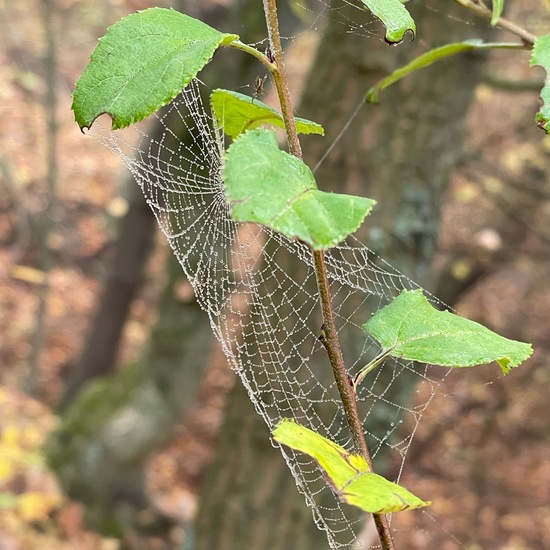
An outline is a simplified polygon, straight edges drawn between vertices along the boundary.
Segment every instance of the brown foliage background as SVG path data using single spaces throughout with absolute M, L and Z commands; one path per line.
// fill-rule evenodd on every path
M 536 89 L 520 92 L 495 87 L 494 74 L 512 81 L 542 80 L 540 70 L 527 69 L 528 53 L 492 55 L 486 82 L 478 87 L 477 99 L 469 115 L 469 136 L 462 169 L 456 173 L 447 199 L 436 267 L 447 266 L 457 281 L 479 268 L 482 277 L 461 299 L 459 311 L 510 337 L 531 341 L 537 349 L 532 361 L 506 378 L 499 378 L 495 366 L 451 375 L 421 423 L 402 482 L 435 503 L 429 511 L 395 517 L 395 527 L 411 533 L 410 548 L 539 550 L 550 547 L 550 401 L 546 395 L 550 374 L 547 356 L 550 346 L 550 189 L 547 176 L 550 168 L 550 141 L 532 123 L 539 99 Z M 117 543 L 86 531 L 78 504 L 64 499 L 46 466 L 40 446 L 57 421 L 53 409 L 63 390 L 64 366 L 79 352 L 115 234 L 115 221 L 125 212 L 126 204 L 118 189 L 124 171 L 117 157 L 80 133 L 70 110 L 72 87 L 104 28 L 129 12 L 151 6 L 150 2 L 134 0 L 56 0 L 55 16 L 58 68 L 56 77 L 59 175 L 48 244 L 54 264 L 48 276 L 39 269 L 38 220 L 49 199 L 46 192 L 45 33 L 38 0 L 0 1 L 0 177 L 0 549 L 13 550 L 29 548 L 115 548 Z M 167 493 L 163 507 L 176 518 L 191 516 L 200 474 L 210 456 L 227 386 L 205 379 L 199 403 L 168 448 L 152 460 L 151 484 Z M 146 282 L 125 329 L 120 361 L 128 361 L 138 354 L 155 316 L 155 301 L 162 286 L 165 248 L 161 238 L 150 263 Z M 542 1 L 511 1 L 509 15 L 541 35 L 549 19 Z M 40 350 L 32 350 L 39 290 L 46 283 L 49 287 L 44 325 L 44 343 Z M 306 62 L 303 55 L 294 55 L 296 73 Z M 31 370 L 33 352 L 38 351 L 38 371 Z M 23 394 L 24 389 L 36 386 L 34 398 Z M 179 467 L 178 457 L 185 456 L 189 467 Z

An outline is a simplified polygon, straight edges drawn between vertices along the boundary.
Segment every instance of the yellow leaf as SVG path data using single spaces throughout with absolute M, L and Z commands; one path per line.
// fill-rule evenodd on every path
M 21 436 L 22 440 L 22 444 L 25 448 L 30 449 L 35 449 L 39 447 L 43 440 L 44 436 L 38 428 L 34 425 L 35 426 L 27 426 L 22 432 Z
M 9 447 L 19 447 L 20 443 L 21 436 L 20 431 L 17 427 L 13 426 L 7 426 L 2 432 L 1 443 Z
M 4 482 L 8 480 L 13 476 L 14 472 L 13 465 L 12 461 L 6 458 L 7 457 L 0 456 L 0 482 Z
M 57 495 L 53 495 L 37 492 L 29 492 L 21 495 L 18 504 L 18 511 L 22 519 L 27 522 L 36 521 L 41 521 L 45 520 L 50 512 L 61 504 L 61 498 Z
M 43 284 L 46 282 L 47 276 L 45 272 L 28 266 L 17 265 L 12 268 L 11 277 L 33 284 Z

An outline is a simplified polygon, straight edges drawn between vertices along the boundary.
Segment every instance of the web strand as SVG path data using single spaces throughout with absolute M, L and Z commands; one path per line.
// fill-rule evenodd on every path
M 199 82 L 193 81 L 158 120 L 164 129 L 157 140 L 138 129 L 137 144 L 132 146 L 115 133 L 99 130 L 98 139 L 119 155 L 133 174 L 193 289 L 200 307 L 208 314 L 213 333 L 220 342 L 229 362 L 245 386 L 256 409 L 271 430 L 283 418 L 290 418 L 350 449 L 350 435 L 326 353 L 318 339 L 322 321 L 312 256 L 308 247 L 261 226 L 233 222 L 230 215 L 221 178 L 223 138 L 202 102 Z M 353 377 L 380 349 L 360 328 L 373 313 L 404 289 L 418 288 L 412 281 L 383 262 L 357 240 L 351 237 L 343 244 L 327 252 L 326 261 L 334 302 L 335 314 L 348 368 Z M 386 460 L 390 455 L 398 462 L 400 471 L 420 419 L 447 371 L 430 369 L 402 361 L 390 360 L 369 375 L 358 392 L 359 408 L 373 457 Z M 325 530 L 331 549 L 352 548 L 362 528 L 362 518 L 350 507 L 343 507 L 326 482 L 317 464 L 306 456 L 281 448 L 299 489 L 304 495 L 319 528 Z M 416 387 L 427 386 L 421 393 L 427 396 L 421 403 L 395 402 L 394 397 L 396 385 Z M 188 141 L 179 138 L 187 133 Z

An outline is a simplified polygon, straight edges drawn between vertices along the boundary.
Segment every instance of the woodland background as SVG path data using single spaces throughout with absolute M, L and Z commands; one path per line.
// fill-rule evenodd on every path
M 143 548 L 234 548 L 239 550 L 324 547 L 280 458 L 209 333 L 209 328 L 153 220 L 118 158 L 76 127 L 70 107 L 72 88 L 104 28 L 128 13 L 154 5 L 143 0 L 0 0 L 0 549 Z M 367 242 L 388 261 L 462 312 L 506 336 L 532 342 L 536 351 L 530 362 L 503 379 L 494 365 L 449 376 L 421 422 L 401 482 L 435 503 L 428 513 L 406 513 L 395 519 L 408 548 L 537 550 L 550 548 L 550 402 L 548 398 L 550 336 L 550 140 L 534 125 L 543 70 L 527 68 L 528 51 L 454 58 L 419 74 L 382 95 L 382 105 L 364 107 L 323 166 L 322 182 L 344 182 L 348 189 L 377 199 L 384 208 L 375 220 L 384 232 Z M 334 11 L 333 23 L 318 29 L 312 11 L 301 12 L 282 2 L 291 72 L 299 114 L 325 124 L 328 139 L 306 145 L 306 158 L 314 165 L 348 119 L 368 85 L 413 54 L 456 37 L 488 36 L 487 28 L 451 2 L 410 1 L 411 10 L 418 10 L 419 35 L 415 43 L 391 49 L 381 42 L 382 29 L 374 22 L 346 31 L 347 7 Z M 249 43 L 266 38 L 257 13 L 245 0 L 160 2 L 238 33 Z M 506 16 L 540 35 L 550 30 L 550 10 L 543 0 L 508 0 Z M 252 88 L 259 67 L 229 65 L 222 86 Z M 104 429 L 123 408 L 140 412 L 107 447 Z M 161 393 L 168 405 L 159 412 L 149 388 Z M 85 466 L 100 445 L 102 455 L 99 468 Z M 256 479 L 250 488 L 237 481 L 246 474 Z M 513 39 L 497 29 L 490 38 Z M 326 32 L 322 48 L 315 54 L 320 33 Z M 214 71 L 205 81 L 220 82 Z M 61 476 L 59 482 L 45 457 Z M 120 460 L 119 447 L 128 453 Z

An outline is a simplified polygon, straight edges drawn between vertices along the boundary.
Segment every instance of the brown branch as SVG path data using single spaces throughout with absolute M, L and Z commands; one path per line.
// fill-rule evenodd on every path
M 365 458 L 372 470 L 372 462 L 364 434 L 361 420 L 358 412 L 356 396 L 351 379 L 345 366 L 337 332 L 331 295 L 323 251 L 313 251 L 317 280 L 318 292 L 321 300 L 324 328 L 321 340 L 327 352 L 341 399 L 356 451 Z M 273 74 L 285 125 L 285 129 L 291 154 L 302 159 L 301 147 L 298 137 L 287 83 L 278 23 L 276 0 L 263 0 L 271 51 L 276 67 Z M 373 514 L 374 519 L 383 550 L 395 550 L 394 543 L 386 514 Z
M 354 385 L 345 366 L 337 333 L 332 302 L 324 257 L 324 253 L 320 251 L 314 251 L 314 256 L 319 294 L 321 298 L 324 324 L 323 333 L 320 339 L 326 350 L 328 355 L 349 426 L 356 451 L 365 458 L 372 472 L 372 461 L 364 435 L 362 423 L 359 415 Z M 386 514 L 372 514 L 383 550 L 395 550 L 393 539 Z
M 533 34 L 510 20 L 500 17 L 497 22 L 497 25 L 522 39 L 523 42 L 528 45 L 533 46 L 537 37 Z M 474 13 L 485 20 L 492 21 L 492 10 L 488 8 L 482 0 L 455 0 L 458 4 Z
M 276 67 L 272 73 L 277 91 L 285 125 L 285 131 L 288 140 L 290 153 L 301 159 L 302 155 L 301 147 L 297 133 L 295 121 L 290 98 L 290 93 L 288 88 L 278 21 L 276 4 L 276 0 L 263 0 L 264 9 L 271 51 Z

